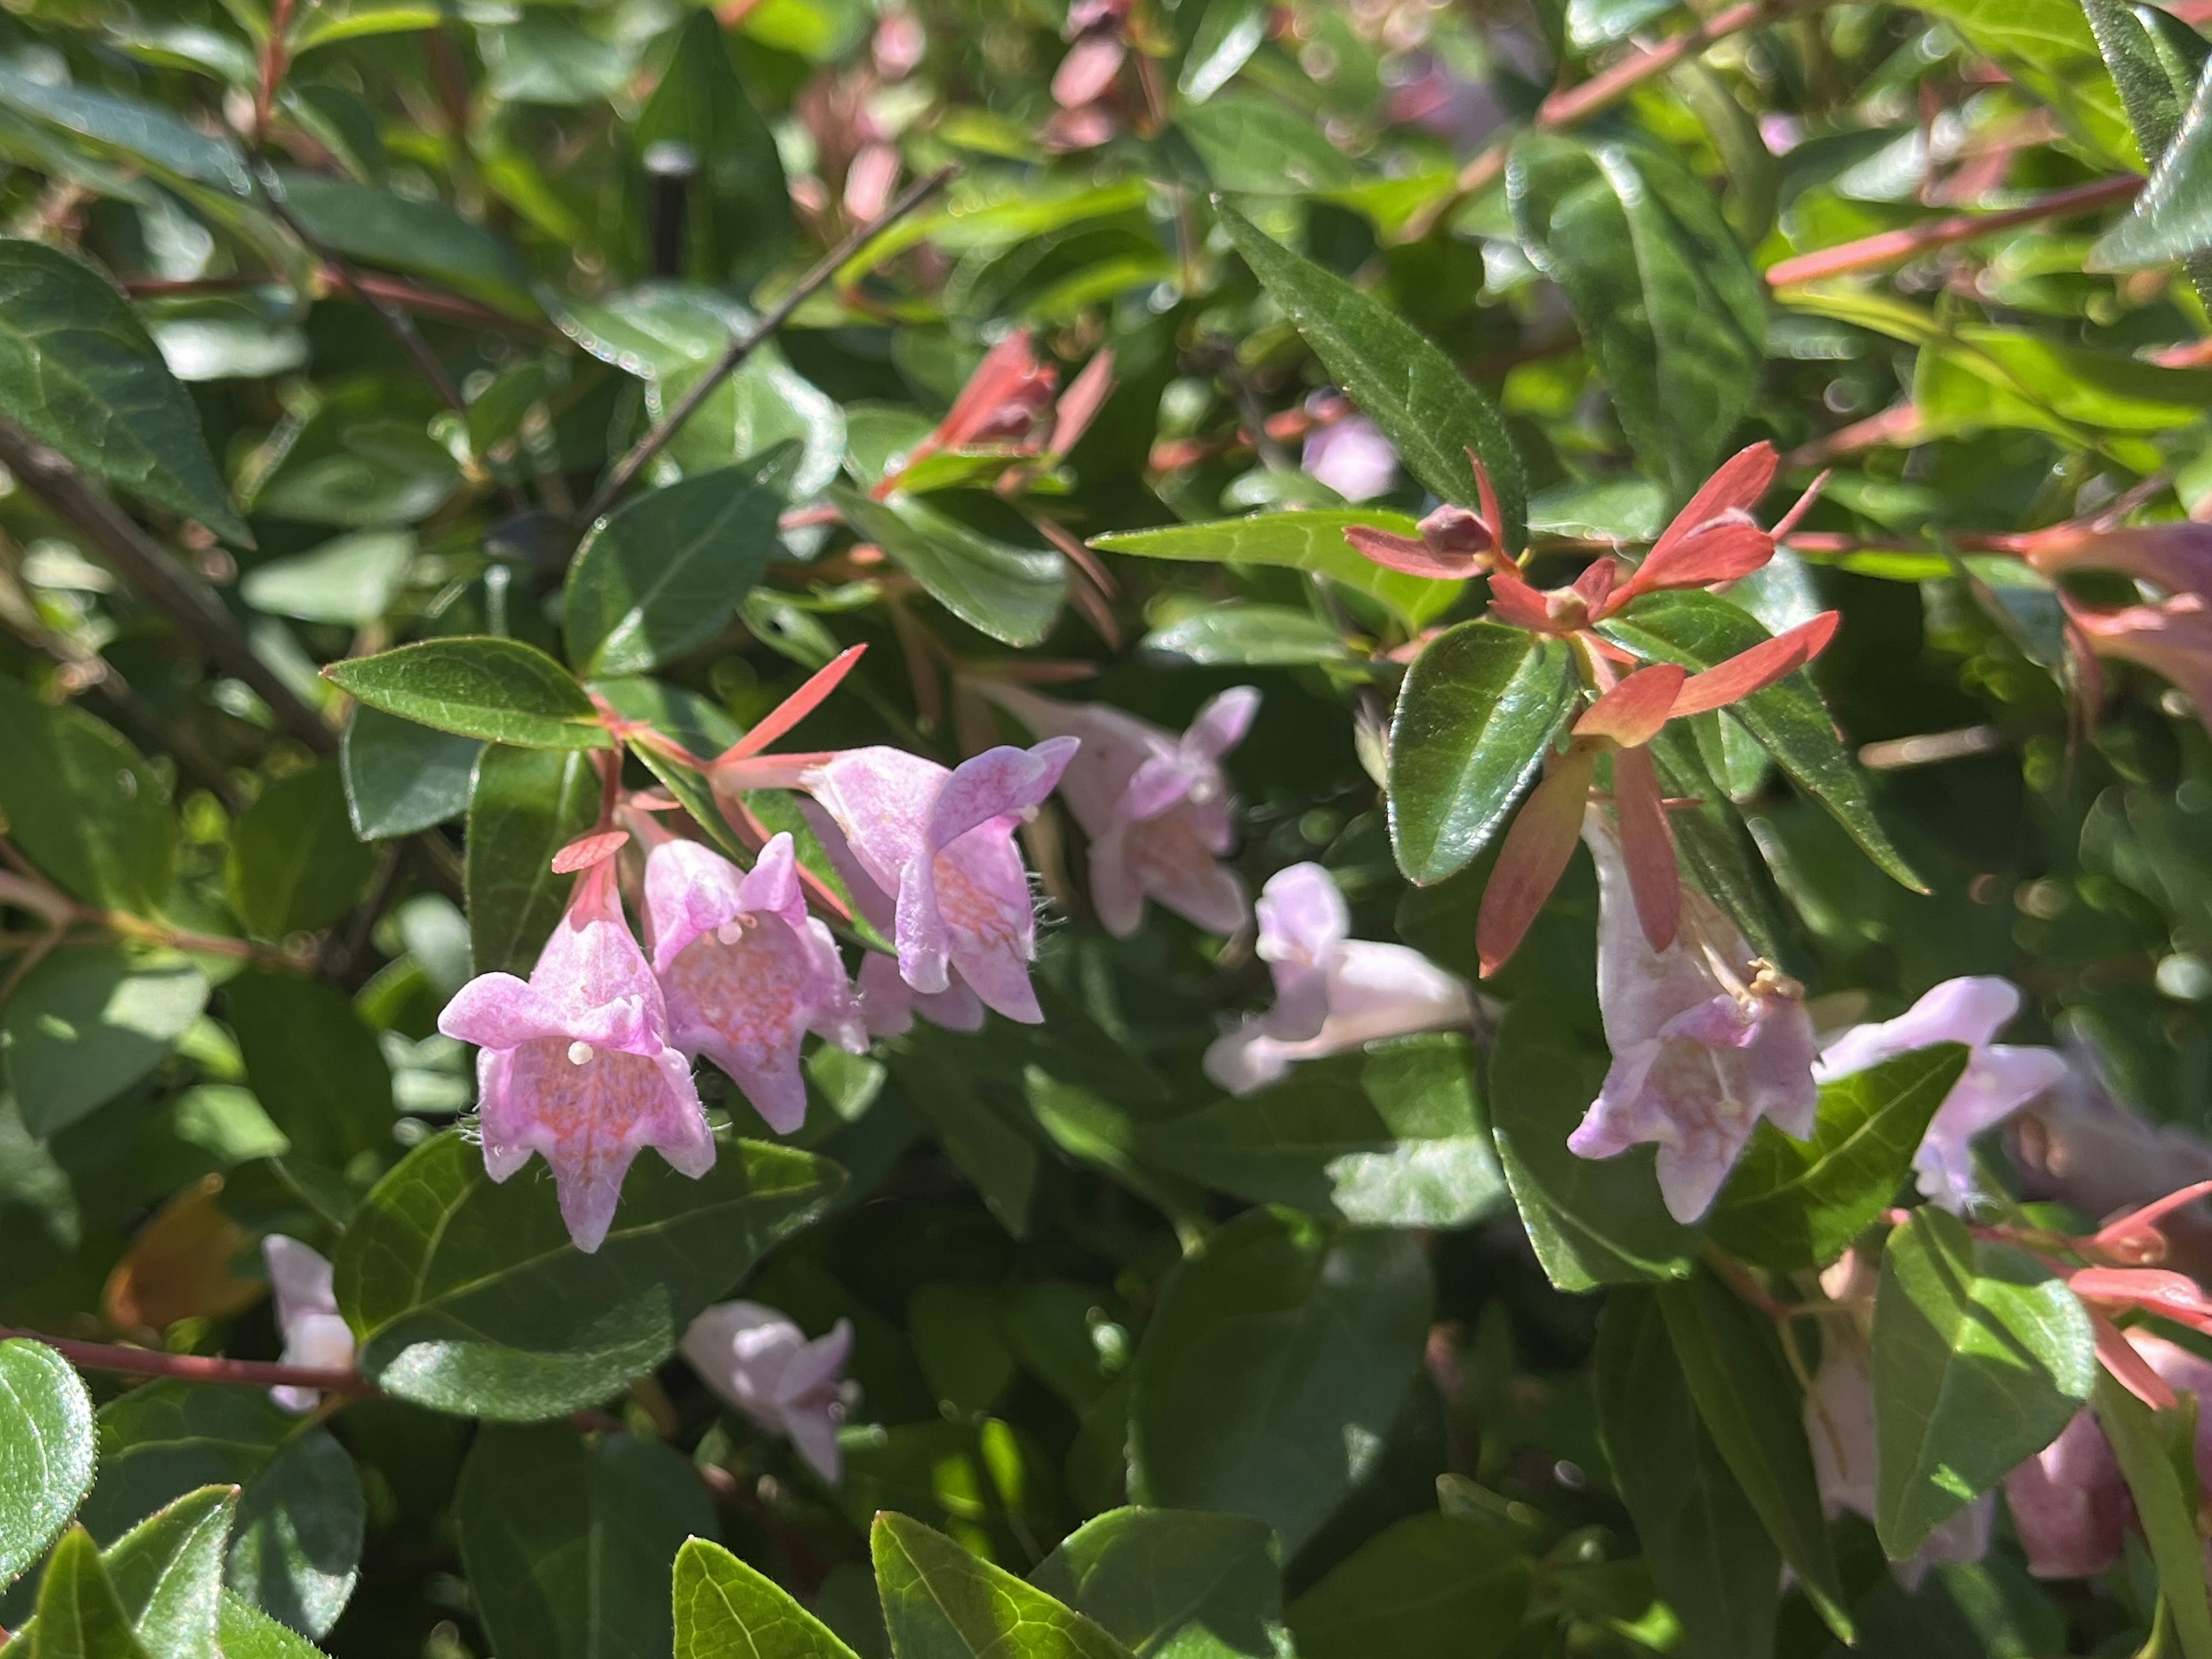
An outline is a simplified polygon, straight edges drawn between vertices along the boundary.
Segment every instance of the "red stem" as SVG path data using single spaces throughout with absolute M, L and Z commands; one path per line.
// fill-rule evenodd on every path
M 1765 279 L 1771 289 L 1796 286 L 1837 276 L 1891 267 L 1935 249 L 2046 219 L 2081 215 L 2131 198 L 2143 186 L 2142 178 L 2124 174 L 2058 191 L 2018 208 L 1987 214 L 1954 215 L 1919 225 L 1877 234 L 1779 262 L 1765 271 Z
M 327 1369 L 216 1357 L 181 1354 L 60 1338 L 33 1331 L 0 1328 L 0 1340 L 23 1339 L 47 1345 L 80 1368 L 121 1374 L 248 1386 L 307 1388 L 347 1396 L 367 1396 L 378 1390 L 356 1370 Z

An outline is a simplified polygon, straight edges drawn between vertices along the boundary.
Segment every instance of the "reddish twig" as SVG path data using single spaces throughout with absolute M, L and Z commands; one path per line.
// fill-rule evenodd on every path
M 34 1331 L 0 1328 L 0 1340 L 23 1339 L 46 1345 L 82 1369 L 120 1374 L 246 1386 L 307 1388 L 355 1398 L 376 1394 L 379 1390 L 357 1371 L 178 1353 L 56 1337 Z
M 2044 220 L 2083 215 L 2135 197 L 2145 181 L 2138 176 L 2122 175 L 2058 191 L 2017 208 L 1985 214 L 1956 215 L 1862 239 L 1778 262 L 1765 271 L 1765 279 L 1771 289 L 1796 286 L 1845 274 L 1879 270 L 1899 264 L 1930 251 Z

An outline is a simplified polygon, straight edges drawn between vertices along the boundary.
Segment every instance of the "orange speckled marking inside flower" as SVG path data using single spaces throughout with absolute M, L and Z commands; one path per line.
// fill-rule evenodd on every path
M 530 1103 L 526 1124 L 488 1126 L 519 1140 L 520 1130 L 535 1130 L 550 1140 L 549 1159 L 557 1170 L 587 1182 L 618 1178 L 620 1166 L 636 1143 L 636 1129 L 661 1109 L 669 1085 L 655 1062 L 647 1057 L 605 1048 L 593 1048 L 580 1065 L 571 1058 L 572 1048 L 587 1048 L 558 1036 L 528 1041 L 514 1051 L 510 1097 Z
M 782 923 L 770 922 L 747 930 L 735 944 L 725 944 L 713 934 L 702 934 L 683 950 L 662 977 L 678 1028 L 689 1028 L 695 1021 L 759 1063 L 790 1046 L 808 1012 L 805 996 L 808 971 L 799 943 Z
M 1171 810 L 1158 817 L 1131 824 L 1124 834 L 1124 855 L 1128 866 L 1146 886 L 1169 882 L 1212 864 L 1216 850 L 1207 844 L 1194 815 L 1184 810 Z
M 1026 900 L 1026 878 L 1017 877 L 1023 888 L 1023 902 L 1018 911 L 1012 910 L 999 896 L 975 878 L 963 865 L 942 854 L 937 859 L 935 871 L 939 910 L 949 928 L 987 947 L 1017 945 L 1030 913 Z

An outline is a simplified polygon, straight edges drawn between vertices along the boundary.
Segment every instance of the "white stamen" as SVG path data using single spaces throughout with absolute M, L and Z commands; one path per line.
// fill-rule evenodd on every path
M 567 1056 L 571 1064 L 580 1066 L 589 1063 L 595 1057 L 595 1052 L 591 1045 L 581 1041 L 571 1042 L 567 1050 Z
M 732 920 L 722 924 L 715 929 L 714 936 L 719 942 L 726 946 L 736 945 L 743 937 L 744 930 L 738 921 Z

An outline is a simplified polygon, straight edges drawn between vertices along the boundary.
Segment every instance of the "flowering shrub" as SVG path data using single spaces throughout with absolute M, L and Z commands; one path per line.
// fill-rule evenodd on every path
M 2211 82 L 2201 4 L 1437 0 L 745 0 L 441 7 L 418 0 L 18 1 L 0 30 L 0 1645 L 34 1659 L 1468 1659 L 2212 1653 L 2212 1024 Z

